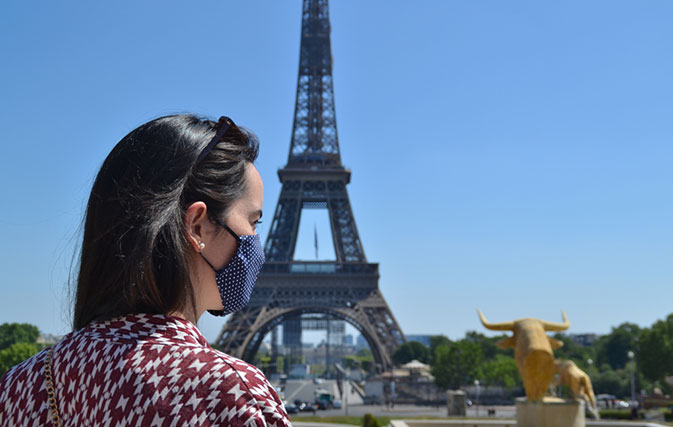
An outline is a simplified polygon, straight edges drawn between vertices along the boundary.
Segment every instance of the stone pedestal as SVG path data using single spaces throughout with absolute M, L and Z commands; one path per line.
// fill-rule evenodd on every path
M 448 416 L 466 416 L 466 393 L 461 390 L 448 390 L 447 393 L 447 412 Z
M 516 415 L 517 427 L 585 427 L 585 402 L 581 400 L 569 400 L 551 397 L 546 397 L 542 401 L 530 402 L 525 398 L 520 398 L 516 399 Z

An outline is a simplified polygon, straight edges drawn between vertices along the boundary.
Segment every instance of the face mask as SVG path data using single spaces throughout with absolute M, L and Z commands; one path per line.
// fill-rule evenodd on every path
M 238 240 L 238 247 L 235 254 L 228 264 L 221 269 L 217 269 L 201 254 L 204 259 L 216 273 L 216 281 L 224 310 L 208 310 L 211 314 L 221 316 L 241 310 L 248 304 L 258 275 L 265 261 L 265 257 L 259 235 L 247 235 L 239 236 L 235 233 L 225 224 L 219 224 Z

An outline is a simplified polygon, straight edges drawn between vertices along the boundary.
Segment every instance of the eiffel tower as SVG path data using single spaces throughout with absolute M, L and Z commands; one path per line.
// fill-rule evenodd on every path
M 278 171 L 282 188 L 264 249 L 267 261 L 260 274 L 249 304 L 245 309 L 230 316 L 216 342 L 223 350 L 236 357 L 252 362 L 264 337 L 282 323 L 285 344 L 292 344 L 301 351 L 301 317 L 317 314 L 350 323 L 366 338 L 379 371 L 392 369 L 392 353 L 406 339 L 378 287 L 378 264 L 367 262 L 357 229 L 346 188 L 352 173 L 341 164 L 334 100 L 328 0 L 303 0 L 300 58 L 293 129 L 287 165 Z M 336 261 L 298 261 L 293 259 L 302 209 L 323 209 L 328 210 Z

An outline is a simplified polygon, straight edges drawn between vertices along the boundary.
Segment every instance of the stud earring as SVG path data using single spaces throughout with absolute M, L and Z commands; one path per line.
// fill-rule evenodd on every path
M 200 242 L 199 243 L 199 247 L 202 251 L 204 249 L 206 245 L 204 244 L 206 243 Z

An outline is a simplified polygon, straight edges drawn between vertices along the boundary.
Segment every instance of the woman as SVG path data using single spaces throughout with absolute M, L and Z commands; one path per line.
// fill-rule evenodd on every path
M 221 315 L 239 310 L 246 305 L 265 256 L 256 229 L 262 215 L 263 183 L 253 163 L 259 153 L 256 138 L 224 116 L 217 123 L 188 115 L 176 115 L 155 119 L 137 128 L 119 142 L 105 160 L 95 180 L 87 206 L 74 309 L 74 330 L 51 348 L 40 353 L 9 371 L 0 381 L 0 425 L 131 425 L 164 426 L 199 425 L 290 425 L 281 401 L 262 373 L 251 365 L 212 349 L 194 325 L 206 310 Z

